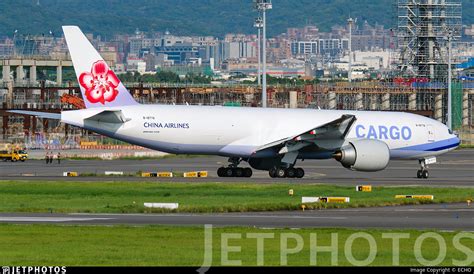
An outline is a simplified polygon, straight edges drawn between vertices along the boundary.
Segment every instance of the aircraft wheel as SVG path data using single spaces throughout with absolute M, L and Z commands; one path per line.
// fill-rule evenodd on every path
M 300 168 L 297 168 L 296 171 L 296 177 L 300 179 L 304 177 L 305 175 L 304 169 Z
M 417 178 L 421 179 L 422 177 L 423 179 L 423 171 L 422 170 L 418 170 L 417 173 Z
M 429 178 L 429 174 L 428 170 L 423 170 L 422 172 L 422 176 L 424 179 L 428 179 Z
M 284 168 L 278 168 L 276 171 L 276 176 L 279 178 L 285 178 L 287 175 L 287 170 Z
M 225 177 L 235 177 L 235 172 L 233 168 L 226 168 L 225 171 Z
M 276 172 L 276 168 L 271 168 L 269 171 L 269 175 L 271 178 L 275 178 L 277 177 Z
M 235 177 L 244 177 L 244 172 L 242 168 L 236 168 L 235 167 L 234 172 Z
M 225 177 L 225 169 L 224 167 L 220 167 L 217 171 L 218 178 L 219 177 Z
M 244 173 L 244 177 L 250 178 L 251 176 L 252 178 L 253 172 L 251 168 L 245 168 L 243 172 Z
M 295 178 L 296 176 L 296 169 L 294 168 L 288 168 L 286 172 L 287 173 L 287 177 L 290 178 Z

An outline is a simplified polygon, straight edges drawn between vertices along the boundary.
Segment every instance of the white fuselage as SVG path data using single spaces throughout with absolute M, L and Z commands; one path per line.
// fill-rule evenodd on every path
M 76 126 L 84 128 L 121 140 L 153 149 L 176 154 L 198 154 L 245 157 L 251 157 L 254 152 L 267 144 L 300 134 L 334 120 L 345 114 L 354 114 L 357 119 L 346 139 L 377 139 L 386 143 L 390 150 L 391 158 L 412 159 L 439 155 L 455 148 L 459 145 L 459 140 L 454 134 L 450 133 L 445 125 L 432 119 L 408 113 L 395 112 L 297 109 L 247 108 L 213 106 L 134 105 L 117 107 L 129 121 L 122 124 L 115 124 L 96 122 L 84 122 L 85 119 L 105 110 L 115 110 L 115 108 L 95 108 L 62 112 L 60 121 Z M 318 146 L 328 149 L 335 149 L 339 144 L 321 142 Z

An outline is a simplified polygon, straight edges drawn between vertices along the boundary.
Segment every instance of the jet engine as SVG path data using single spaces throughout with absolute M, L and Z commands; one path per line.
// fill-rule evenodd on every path
M 358 171 L 373 172 L 383 170 L 387 167 L 390 159 L 390 152 L 387 144 L 378 140 L 367 139 L 363 140 L 355 140 L 350 142 L 349 145 L 343 147 L 332 156 L 346 168 Z

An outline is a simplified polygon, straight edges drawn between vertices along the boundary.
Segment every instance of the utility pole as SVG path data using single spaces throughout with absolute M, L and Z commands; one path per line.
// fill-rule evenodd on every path
M 16 40 L 18 32 L 18 30 L 16 30 L 14 31 L 13 42 L 13 54 L 15 58 L 17 56 L 16 45 Z
M 355 21 L 351 18 L 349 18 L 347 22 L 348 22 L 349 32 L 349 38 L 348 45 L 349 55 L 348 74 L 348 80 L 350 84 L 352 81 L 352 26 L 354 22 Z
M 261 17 L 257 17 L 255 21 L 254 26 L 258 30 L 257 39 L 257 48 L 258 68 L 257 75 L 258 83 L 258 87 L 262 86 L 261 85 L 261 45 L 262 47 L 261 38 L 261 30 L 263 27 L 263 20 Z
M 255 0 L 256 8 L 262 13 L 263 21 L 263 28 L 262 49 L 262 57 L 263 69 L 262 74 L 263 72 L 263 77 L 262 82 L 263 80 L 262 91 L 262 107 L 265 108 L 267 107 L 267 83 L 266 56 L 266 11 L 272 9 L 272 5 L 271 0 Z
M 258 32 L 258 50 L 257 54 L 258 60 L 258 75 L 257 73 L 258 79 L 258 85 L 260 88 L 261 84 L 261 45 L 262 47 L 261 38 L 261 30 L 259 27 Z

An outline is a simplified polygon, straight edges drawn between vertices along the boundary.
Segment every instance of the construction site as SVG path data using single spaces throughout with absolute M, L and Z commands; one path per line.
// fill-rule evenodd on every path
M 414 86 L 397 83 L 369 82 L 360 83 L 341 83 L 310 85 L 299 87 L 275 86 L 268 89 L 268 106 L 279 108 L 299 108 L 398 111 L 406 111 L 430 117 L 442 122 L 446 122 L 446 85 L 419 84 Z M 0 97 L 2 101 L 0 112 L 2 123 L 2 139 L 17 142 L 23 142 L 31 147 L 41 147 L 45 145 L 64 144 L 74 147 L 79 145 L 79 139 L 73 137 L 81 136 L 81 140 L 87 137 L 87 133 L 75 128 L 45 119 L 41 119 L 31 116 L 14 115 L 6 111 L 14 109 L 53 112 L 58 113 L 64 110 L 71 110 L 85 108 L 81 97 L 79 87 L 75 86 L 66 87 L 48 86 L 44 84 L 40 86 L 11 86 L 0 89 Z M 219 105 L 239 107 L 259 107 L 261 99 L 261 91 L 258 87 L 248 86 L 214 87 L 210 86 L 185 86 L 130 84 L 127 86 L 138 102 L 146 104 L 179 104 L 202 105 Z M 462 135 L 464 143 L 472 143 L 473 121 L 474 83 L 454 83 L 453 88 L 453 127 Z
M 460 0 L 398 0 L 397 5 L 399 58 L 393 78 L 382 81 L 344 82 L 323 82 L 305 85 L 267 86 L 267 106 L 277 108 L 302 108 L 356 110 L 402 111 L 420 114 L 446 123 L 450 109 L 453 129 L 457 131 L 464 144 L 474 144 L 474 81 L 458 81 L 455 73 L 450 70 L 456 66 L 455 59 L 451 60 L 451 50 L 460 39 L 462 11 Z M 72 71 L 72 61 L 63 58 L 39 59 L 30 56 L 5 58 L 0 61 L 2 75 L 0 83 L 0 123 L 2 127 L 1 139 L 3 143 L 22 143 L 28 148 L 38 149 L 58 146 L 62 148 L 79 148 L 82 142 L 95 141 L 108 142 L 112 141 L 79 129 L 56 122 L 31 116 L 12 114 L 7 110 L 21 110 L 44 111 L 58 113 L 62 111 L 85 108 L 77 81 L 63 81 L 64 70 Z M 221 105 L 232 107 L 262 107 L 262 87 L 256 84 L 225 84 L 203 85 L 152 83 L 124 83 L 136 100 L 142 104 Z M 44 70 L 55 71 L 56 81 L 38 81 L 37 72 Z M 448 107 L 448 94 L 451 94 L 451 106 Z

